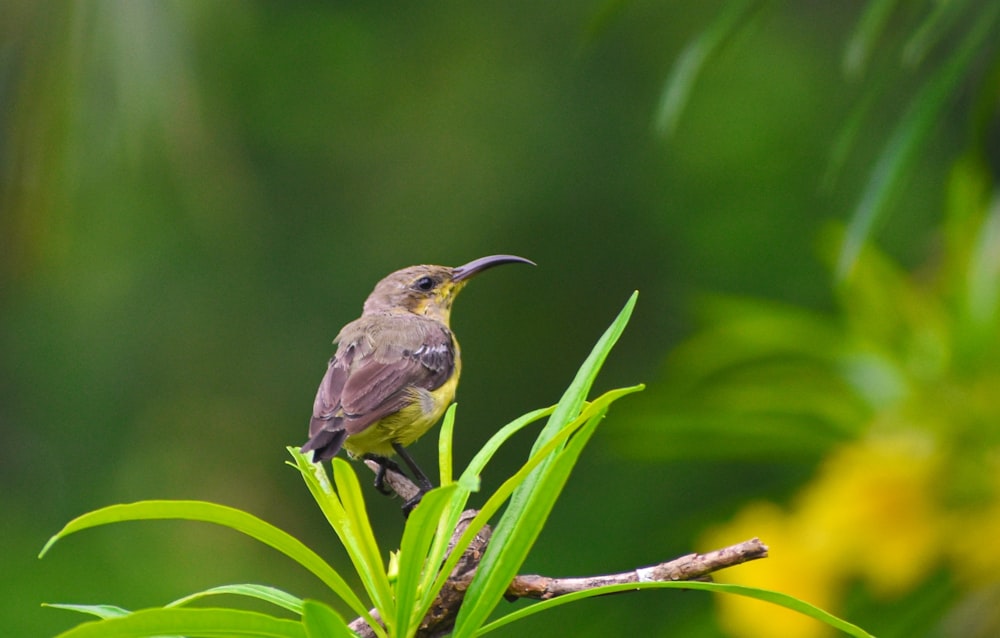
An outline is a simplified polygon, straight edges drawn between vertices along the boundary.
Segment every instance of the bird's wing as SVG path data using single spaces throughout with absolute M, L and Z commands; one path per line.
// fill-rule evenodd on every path
M 414 388 L 433 390 L 442 385 L 452 374 L 455 363 L 455 350 L 451 333 L 447 328 L 436 322 L 409 317 L 397 321 L 387 320 L 366 325 L 349 324 L 341 333 L 339 350 L 331 363 L 317 393 L 309 437 L 314 437 L 322 430 L 346 430 L 349 435 L 360 432 L 373 423 L 403 408 L 412 400 L 411 393 Z

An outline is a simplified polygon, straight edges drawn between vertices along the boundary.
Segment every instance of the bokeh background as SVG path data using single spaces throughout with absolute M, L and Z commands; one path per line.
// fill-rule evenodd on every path
M 0 619 L 4 636 L 51 636 L 83 619 L 41 602 L 112 603 L 136 610 L 225 582 L 262 582 L 305 597 L 327 597 L 320 583 L 274 552 L 231 532 L 193 523 L 131 523 L 73 535 L 39 562 L 38 550 L 68 519 L 104 505 L 150 498 L 200 498 L 243 508 L 291 532 L 347 570 L 346 559 L 287 459 L 284 447 L 303 443 L 313 398 L 339 326 L 356 317 L 374 282 L 394 269 L 419 262 L 455 265 L 489 253 L 515 253 L 539 264 L 490 270 L 463 293 L 452 320 L 465 352 L 456 441 L 460 465 L 500 426 L 520 414 L 555 402 L 596 339 L 635 288 L 641 292 L 636 314 L 598 381 L 598 390 L 645 381 L 647 391 L 617 403 L 585 453 L 524 570 L 558 576 L 617 572 L 760 535 L 773 557 L 718 577 L 798 594 L 883 636 L 990 636 L 1000 632 L 1000 353 L 996 330 L 1000 269 L 1000 212 L 995 199 L 999 25 L 991 3 L 653 2 L 462 3 L 60 2 L 5 0 L 0 7 Z M 823 626 L 782 615 L 767 605 L 666 590 L 597 599 L 510 625 L 500 635 L 824 636 Z M 369 508 L 385 546 L 396 546 L 401 523 L 397 504 L 370 491 Z M 505 447 L 483 478 L 489 491 L 520 464 L 531 442 L 525 434 Z M 431 467 L 437 438 L 429 435 L 413 451 Z

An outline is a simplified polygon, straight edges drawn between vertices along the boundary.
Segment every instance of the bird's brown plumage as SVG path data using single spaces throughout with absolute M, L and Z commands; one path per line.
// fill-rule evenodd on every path
M 316 449 L 316 460 L 324 460 L 335 455 L 347 436 L 356 435 L 381 420 L 410 406 L 416 393 L 423 391 L 431 392 L 443 386 L 460 365 L 458 346 L 450 330 L 440 322 L 412 315 L 390 315 L 358 319 L 344 327 L 337 339 L 339 346 L 318 389 L 310 425 L 310 441 L 302 450 Z M 387 456 L 393 452 L 388 444 L 377 449 L 357 450 Z M 433 414 L 435 406 L 431 405 L 427 406 Z M 393 426 L 391 421 L 384 426 Z

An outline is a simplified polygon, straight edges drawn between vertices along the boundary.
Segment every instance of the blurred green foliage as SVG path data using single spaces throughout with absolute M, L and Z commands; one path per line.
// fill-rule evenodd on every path
M 354 317 L 375 280 L 413 262 L 455 264 L 489 253 L 519 253 L 539 262 L 529 284 L 500 272 L 461 300 L 453 320 L 465 358 L 455 456 L 461 464 L 497 427 L 533 407 L 552 403 L 621 300 L 638 287 L 644 299 L 597 388 L 648 381 L 648 392 L 613 415 L 620 428 L 598 431 L 525 567 L 533 572 L 571 576 L 627 569 L 692 551 L 707 526 L 727 521 L 752 498 L 787 503 L 829 454 L 866 433 L 873 397 L 892 398 L 899 376 L 867 357 L 862 396 L 824 365 L 823 355 L 842 351 L 852 299 L 832 285 L 823 237 L 831 219 L 843 220 L 848 234 L 882 246 L 893 269 L 935 276 L 965 264 L 964 285 L 924 293 L 968 300 L 946 343 L 986 357 L 985 364 L 934 368 L 963 381 L 995 366 L 996 349 L 981 350 L 995 329 L 995 225 L 982 225 L 996 176 L 996 26 L 987 2 L 925 3 L 751 3 L 697 74 L 669 138 L 656 132 L 665 84 L 688 45 L 734 8 L 726 3 L 398 4 L 163 1 L 66 3 L 10 0 L 0 5 L 0 507 L 3 535 L 0 622 L 10 636 L 50 635 L 76 621 L 70 613 L 37 607 L 43 601 L 116 602 L 135 610 L 224 582 L 265 581 L 305 597 L 323 590 L 250 544 L 198 526 L 136 527 L 69 539 L 59 560 L 35 561 L 43 541 L 75 515 L 111 503 L 150 498 L 198 498 L 253 512 L 344 561 L 284 461 L 284 446 L 303 441 L 311 402 L 338 327 Z M 720 636 L 710 599 L 700 594 L 648 593 L 597 600 L 527 621 L 512 632 Z M 750 424 L 701 408 L 682 389 L 733 352 L 732 343 L 767 354 L 807 344 L 796 366 L 743 367 L 710 391 L 742 414 L 764 405 Z M 890 604 L 900 618 L 917 607 L 944 611 L 960 600 L 963 621 L 976 622 L 977 600 L 918 586 Z M 860 588 L 847 597 L 857 623 L 893 636 L 892 618 Z M 395 505 L 371 508 L 377 535 L 394 534 L 400 525 Z M 986 449 L 993 422 L 980 420 L 959 439 L 964 449 Z M 877 167 L 892 178 L 877 213 L 864 213 L 862 194 L 878 188 Z M 917 369 L 940 361 L 940 352 L 916 349 L 907 354 Z M 918 144 L 891 164 L 888 143 L 904 137 Z M 927 85 L 942 89 L 940 103 L 919 107 Z M 706 348 L 677 344 L 697 326 Z M 727 317 L 748 325 L 736 341 L 725 329 Z M 426 437 L 413 453 L 431 459 L 436 437 Z M 975 48 L 959 74 L 952 64 L 965 45 Z M 524 458 L 498 459 L 497 481 Z M 919 119 L 916 139 L 897 131 Z M 702 305 L 707 292 L 731 295 Z

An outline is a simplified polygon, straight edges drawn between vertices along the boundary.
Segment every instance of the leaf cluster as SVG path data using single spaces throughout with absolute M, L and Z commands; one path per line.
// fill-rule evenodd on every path
M 289 448 L 293 462 L 348 555 L 364 589 L 367 604 L 329 563 L 288 533 L 248 513 L 222 505 L 198 501 L 147 501 L 106 507 L 77 517 L 51 538 L 41 552 L 43 556 L 58 540 L 78 531 L 114 522 L 164 519 L 201 521 L 231 528 L 282 553 L 319 578 L 354 613 L 363 618 L 380 638 L 414 636 L 459 559 L 477 534 L 507 504 L 468 589 L 454 625 L 453 636 L 464 638 L 479 636 L 540 611 L 585 598 L 623 590 L 621 586 L 601 587 L 538 603 L 492 620 L 491 615 L 530 551 L 581 452 L 614 401 L 644 388 L 640 385 L 609 391 L 593 400 L 586 400 L 601 365 L 625 328 L 637 300 L 634 294 L 592 351 L 557 405 L 533 411 L 500 428 L 455 480 L 453 476 L 452 451 L 455 405 L 445 414 L 439 448 L 442 486 L 427 493 L 407 521 L 395 559 L 388 568 L 369 521 L 359 481 L 348 461 L 333 459 L 332 479 L 321 464 L 315 464 L 295 448 Z M 157 608 L 133 611 L 110 605 L 49 605 L 99 617 L 60 634 L 62 638 L 149 636 L 269 636 L 291 638 L 354 636 L 348 622 L 324 602 L 302 599 L 275 588 L 257 584 L 233 584 L 197 592 Z M 479 488 L 479 474 L 497 451 L 514 433 L 547 417 L 526 462 L 494 491 L 452 547 L 448 544 L 472 493 Z M 769 601 L 810 615 L 854 636 L 868 636 L 864 631 L 807 603 L 779 593 L 731 585 L 671 582 L 633 584 L 628 589 L 678 587 L 733 593 Z M 190 608 L 188 604 L 223 594 L 252 598 L 291 612 L 294 619 L 223 607 Z

